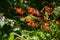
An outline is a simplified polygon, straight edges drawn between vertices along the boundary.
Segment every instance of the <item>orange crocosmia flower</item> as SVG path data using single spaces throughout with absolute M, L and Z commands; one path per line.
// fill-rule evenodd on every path
M 49 27 L 45 27 L 47 28 L 43 28 L 44 30 L 45 31 L 50 32 L 51 31 Z
M 28 10 L 26 10 L 30 13 L 34 11 L 34 8 L 28 7 Z
M 20 14 L 24 14 L 25 11 L 21 9 L 17 8 L 16 11 L 16 13 Z
M 28 26 L 31 26 L 31 23 L 27 23 Z
M 34 21 L 31 25 L 32 26 L 34 27 L 35 25 Z
M 20 14 L 24 14 L 26 12 L 23 10 L 21 10 Z
M 39 16 L 39 14 L 34 8 L 28 7 L 28 10 L 27 11 L 31 14 L 38 16 Z
M 30 13 L 34 15 L 36 12 L 36 10 L 34 10 Z
M 46 5 L 45 9 L 49 14 L 52 10 L 52 8 L 51 8 L 47 6 Z
M 26 22 L 32 22 L 34 20 L 32 18 L 28 18 L 27 17 Z
M 40 26 L 38 25 L 40 24 L 35 24 L 36 27 Z
M 39 25 L 39 24 L 32 22 L 31 25 L 33 27 L 38 27 Z
M 37 16 L 39 16 L 39 15 L 36 11 L 32 11 L 30 14 Z
M 16 10 L 16 13 L 20 13 L 21 11 L 18 7 Z
M 49 26 L 49 23 L 44 23 L 44 26 L 47 27 Z
M 44 23 L 43 28 L 45 29 L 50 26 L 49 25 L 48 23 Z
M 44 23 L 43 28 L 44 30 L 50 32 L 49 23 Z
M 40 16 L 40 15 L 37 11 L 35 14 L 36 16 Z
M 33 10 L 30 14 L 37 16 L 41 15 L 35 10 Z
M 48 19 L 46 17 L 46 16 L 43 16 L 44 20 Z

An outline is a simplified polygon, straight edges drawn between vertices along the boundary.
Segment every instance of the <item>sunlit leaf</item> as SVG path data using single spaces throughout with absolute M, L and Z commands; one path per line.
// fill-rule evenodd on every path
M 46 38 L 45 34 L 41 31 L 42 32 L 38 32 L 38 34 L 41 38 L 46 40 Z
M 8 40 L 14 40 L 14 32 L 12 32 L 9 37 Z

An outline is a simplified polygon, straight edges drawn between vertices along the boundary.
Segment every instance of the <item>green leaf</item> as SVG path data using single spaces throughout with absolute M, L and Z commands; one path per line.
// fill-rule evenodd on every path
M 33 18 L 35 19 L 38 18 L 32 15 L 29 15 Z
M 31 16 L 29 15 L 24 18 L 31 18 Z
M 24 18 L 20 18 L 20 21 L 24 21 L 26 19 Z
M 20 0 L 21 5 L 23 2 L 23 0 Z
M 38 34 L 42 39 L 46 40 L 46 37 L 42 31 L 40 32 L 38 32 Z
M 11 36 L 7 39 L 10 40 L 14 40 L 14 33 L 13 31 L 10 35 Z
M 49 38 L 47 39 L 51 39 L 51 34 L 47 33 L 46 32 L 46 36 Z
M 45 12 L 45 14 L 47 19 L 47 21 L 49 17 L 47 12 Z
M 56 7 L 55 7 L 52 13 L 54 13 L 56 17 L 57 16 L 60 15 L 60 6 Z

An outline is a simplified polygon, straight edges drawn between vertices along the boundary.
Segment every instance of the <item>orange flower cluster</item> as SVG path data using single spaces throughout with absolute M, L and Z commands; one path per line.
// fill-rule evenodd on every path
M 40 15 L 34 8 L 28 7 L 27 11 L 31 14 L 33 15 L 40 16 Z
M 20 8 L 21 9 L 17 8 L 16 9 L 16 13 L 21 14 L 21 15 L 25 13 L 25 11 Z
M 47 21 L 45 24 L 44 22 L 43 28 L 44 30 L 50 32 L 49 23 Z
M 49 14 L 52 10 L 52 8 L 51 8 L 47 6 L 46 5 L 45 9 Z
M 26 21 L 28 26 L 34 27 L 38 27 L 39 25 L 39 24 L 34 22 L 32 18 L 28 18 L 24 21 Z
M 37 16 L 40 16 L 39 12 L 34 9 L 35 8 L 28 7 L 27 10 L 30 14 Z M 20 8 L 21 9 L 17 8 L 16 9 L 16 13 L 20 14 L 24 14 L 26 12 Z

